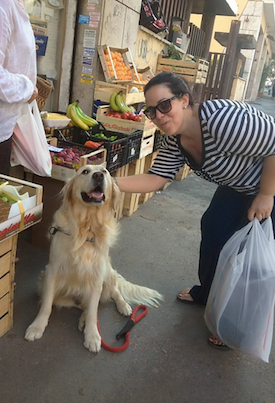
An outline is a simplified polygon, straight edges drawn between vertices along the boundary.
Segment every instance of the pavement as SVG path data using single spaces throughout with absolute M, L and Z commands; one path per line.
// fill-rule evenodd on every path
M 130 330 L 130 345 L 124 352 L 113 353 L 103 349 L 97 354 L 90 353 L 83 345 L 83 336 L 77 328 L 80 311 L 76 309 L 53 309 L 48 326 L 43 337 L 35 342 L 24 341 L 25 330 L 35 317 L 38 311 L 37 284 L 39 274 L 48 262 L 48 251 L 32 245 L 31 228 L 19 235 L 17 254 L 20 260 L 16 265 L 14 312 L 14 327 L 0 339 L 0 403 L 149 403 L 275 403 L 275 340 L 272 347 L 269 363 L 235 350 L 218 351 L 207 344 L 208 330 L 203 319 L 204 311 L 203 306 L 183 304 L 175 299 L 178 291 L 197 282 L 197 272 L 200 236 L 200 218 L 210 201 L 216 186 L 192 174 L 181 182 L 175 181 L 164 191 L 156 194 L 144 204 L 130 217 L 123 217 L 120 221 L 121 231 L 118 243 L 111 251 L 112 262 L 115 269 L 131 282 L 157 289 L 166 298 L 159 308 L 150 308 L 148 314 Z M 127 320 L 116 311 L 113 303 L 99 306 L 98 318 L 102 337 L 109 345 L 118 346 L 115 336 L 122 328 Z M 275 101 L 265 96 L 253 103 L 256 107 L 275 116 Z

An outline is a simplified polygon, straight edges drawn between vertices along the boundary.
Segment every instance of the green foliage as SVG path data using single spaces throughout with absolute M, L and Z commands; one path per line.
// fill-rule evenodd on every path
M 168 56 L 170 59 L 181 60 L 182 60 L 182 56 L 181 54 L 176 48 L 174 44 L 170 44 L 168 47 Z

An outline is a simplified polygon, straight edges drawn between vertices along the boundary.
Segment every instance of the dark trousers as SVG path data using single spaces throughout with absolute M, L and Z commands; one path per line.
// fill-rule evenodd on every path
M 198 276 L 199 274 L 200 285 L 196 285 L 191 289 L 190 294 L 195 301 L 204 304 L 206 304 L 209 293 L 215 272 L 220 252 L 223 247 L 228 240 L 236 231 L 240 229 L 248 223 L 247 213 L 252 201 L 255 196 L 251 196 L 245 195 L 225 186 L 222 186 L 217 189 L 209 206 L 201 220 L 201 235 L 200 256 Z M 275 218 L 274 207 L 271 215 L 274 227 Z
M 10 175 L 10 167 L 11 169 L 10 163 L 11 151 L 12 141 L 12 137 L 9 138 L 9 139 L 3 142 L 0 142 L 0 174 Z

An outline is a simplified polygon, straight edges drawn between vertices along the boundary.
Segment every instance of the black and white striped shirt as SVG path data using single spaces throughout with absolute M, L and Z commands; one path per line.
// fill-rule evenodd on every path
M 165 136 L 154 163 L 149 172 L 172 180 L 177 172 L 185 163 L 191 167 L 197 175 L 217 184 L 229 186 L 240 192 L 248 194 L 254 194 L 258 192 L 264 157 L 275 154 L 275 119 L 246 103 L 230 100 L 213 100 L 202 103 L 199 108 L 199 116 L 201 125 L 203 149 L 202 156 L 202 162 L 199 166 L 193 159 L 182 147 L 180 143 L 180 135 L 172 136 Z

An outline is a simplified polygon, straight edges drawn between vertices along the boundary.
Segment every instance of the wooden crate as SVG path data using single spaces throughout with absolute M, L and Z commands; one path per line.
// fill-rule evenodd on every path
M 186 178 L 189 174 L 190 173 L 192 172 L 191 168 L 187 165 L 184 165 L 178 172 L 175 177 L 175 180 L 180 181 Z
M 137 86 L 135 84 L 131 83 L 120 84 L 118 83 L 114 84 L 100 81 L 96 81 L 94 95 L 94 99 L 102 101 L 104 103 L 108 103 L 109 105 L 110 97 L 113 92 L 118 92 L 122 91 L 125 99 L 125 103 L 128 105 L 145 102 L 144 94 L 143 91 L 135 92 L 131 93 L 132 88 Z
M 139 198 L 140 194 L 138 193 L 126 193 L 125 195 L 123 209 L 123 215 L 126 216 L 130 216 L 136 211 L 137 211 L 139 203 Z M 142 158 L 128 164 L 129 166 L 128 171 L 128 175 L 135 175 L 139 174 L 144 173 L 145 159 L 146 158 Z
M 74 176 L 76 172 L 76 168 L 70 168 L 60 165 L 58 165 L 52 164 L 51 178 L 63 181 L 67 181 L 68 180 Z M 92 151 L 80 157 L 79 166 L 79 168 L 89 163 L 89 161 L 88 161 L 90 157 L 95 157 L 99 154 L 101 163 L 106 163 L 107 151 L 106 149 L 98 149 L 100 150 Z M 52 152 L 56 148 L 58 143 L 58 139 L 56 137 L 52 137 L 47 139 L 48 143 L 53 147 L 49 147 Z M 83 150 L 88 150 L 88 148 L 80 145 L 79 145 L 80 149 L 82 146 Z M 74 147 L 73 143 L 68 142 L 68 147 L 71 143 L 72 144 L 72 148 Z M 65 145 L 67 144 L 63 142 L 61 142 Z
M 1 242 L 0 243 L 0 338 L 13 327 L 13 310 L 14 288 L 14 271 L 17 242 L 18 235 L 17 234 Z
M 106 113 L 110 112 L 110 105 L 98 106 L 96 117 L 96 120 L 102 124 L 107 130 L 117 132 L 124 134 L 130 134 L 137 130 L 142 130 L 144 133 L 143 137 L 147 136 L 150 134 L 154 133 L 156 129 L 156 125 L 151 121 L 147 119 L 145 115 L 142 116 L 141 122 L 137 122 L 130 120 L 122 119 L 109 116 L 106 116 Z
M 0 175 L 0 183 L 5 183 L 6 181 L 9 185 L 18 186 L 22 185 L 22 188 L 19 193 L 23 194 L 27 192 L 30 196 L 20 202 L 15 203 L 11 205 L 9 203 L 3 202 L 0 198 L 0 241 L 9 238 L 40 221 L 41 222 L 43 206 L 42 199 L 43 187 L 34 183 L 4 175 Z
M 198 58 L 196 62 L 192 61 L 183 61 L 165 58 L 158 54 L 157 69 L 157 73 L 164 71 L 175 73 L 177 75 L 182 77 L 190 83 L 198 83 L 205 84 L 207 76 L 209 67 L 209 62 L 205 60 Z
M 98 52 L 106 82 L 114 82 L 112 83 L 121 82 L 119 83 L 132 82 L 136 79 L 140 85 L 140 82 L 136 67 L 130 50 L 129 48 L 118 48 L 110 47 L 106 45 L 99 45 L 98 48 Z M 118 73 L 115 69 L 114 61 L 112 56 L 112 52 L 116 52 L 121 54 L 123 61 L 125 65 L 130 67 L 131 73 L 131 79 L 126 81 L 118 78 Z M 107 62 L 106 60 L 105 53 L 107 53 L 110 60 L 112 73 L 108 68 Z
M 147 173 L 151 166 L 152 166 L 155 159 L 158 153 L 159 152 L 155 152 L 151 154 L 150 154 L 145 157 L 144 169 L 144 173 Z M 152 192 L 148 193 L 141 193 L 139 197 L 139 204 L 143 204 L 151 198 L 155 193 L 156 192 Z
M 122 218 L 123 214 L 123 210 L 125 197 L 125 193 L 123 192 L 121 192 L 121 196 L 120 201 L 118 208 L 116 212 L 116 216 L 117 220 L 120 220 Z M 117 177 L 123 177 L 128 176 L 129 164 L 126 165 L 120 168 L 113 173 L 112 172 L 112 176 Z

